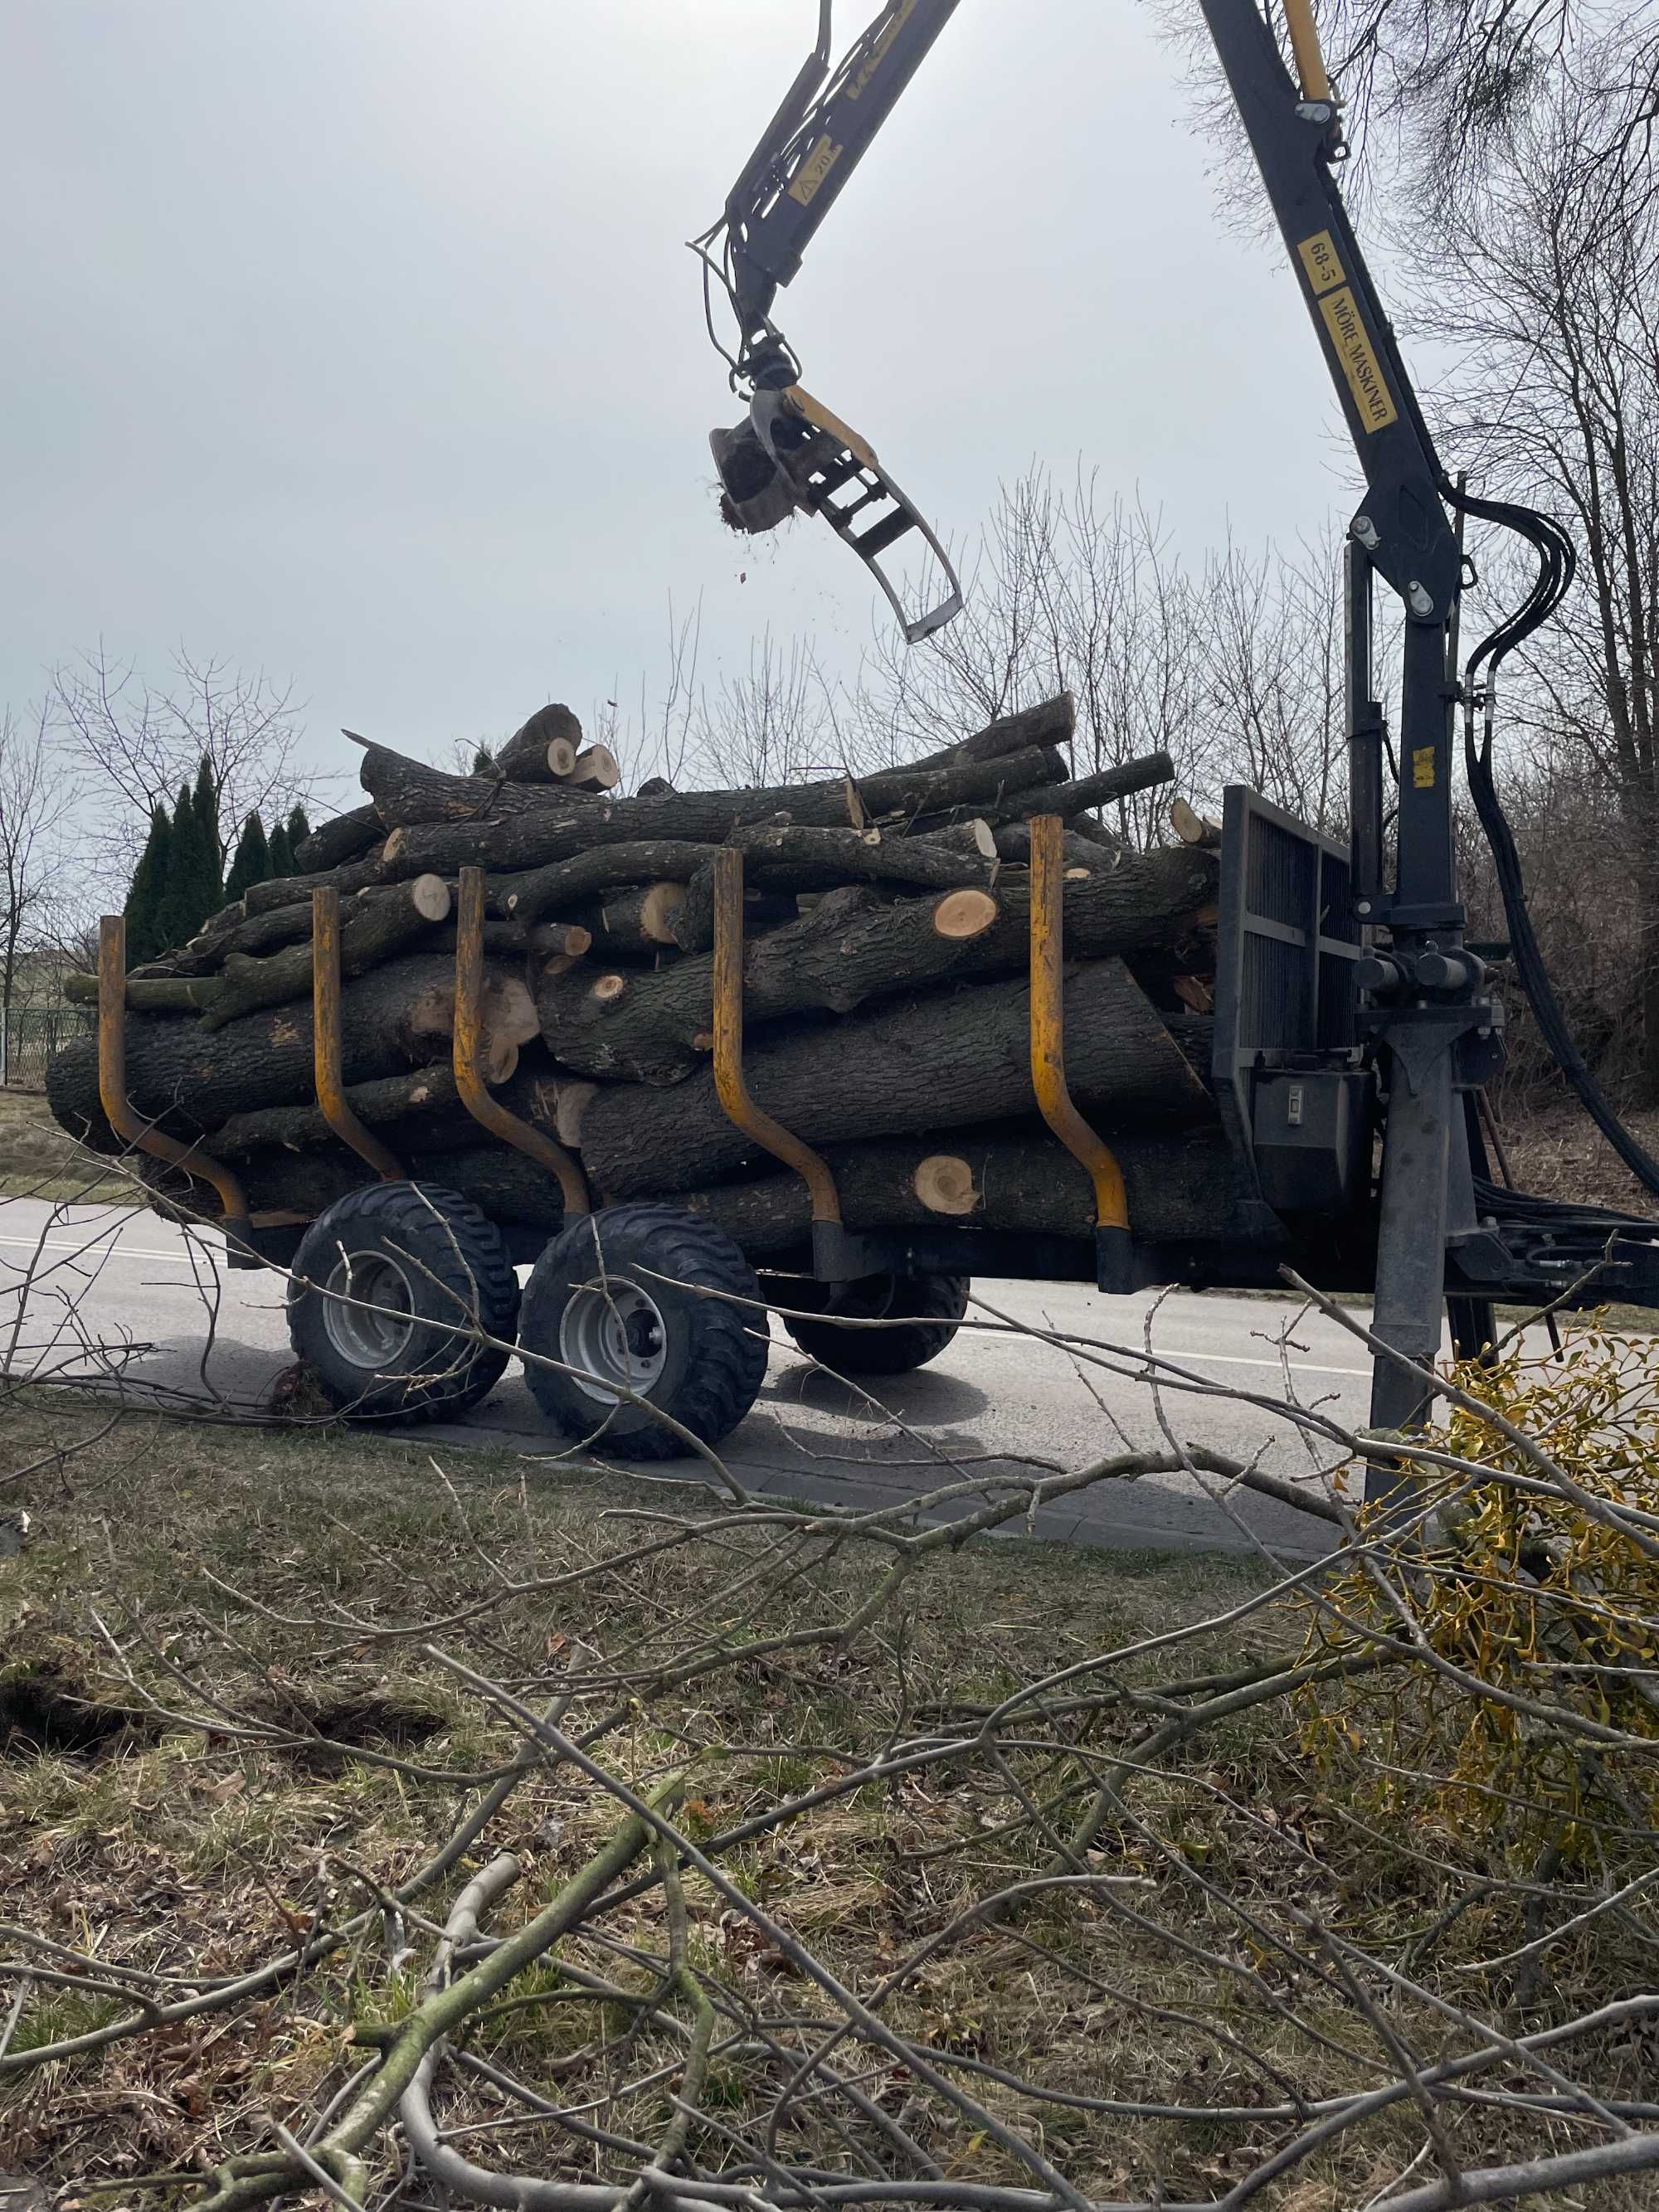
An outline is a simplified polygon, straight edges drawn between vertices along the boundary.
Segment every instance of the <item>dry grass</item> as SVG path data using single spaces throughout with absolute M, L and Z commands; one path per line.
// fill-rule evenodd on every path
M 365 1903 L 360 1876 L 395 1885 L 440 1843 L 516 1736 L 408 1641 L 382 1641 L 376 1626 L 448 1613 L 491 1585 L 617 1559 L 574 1595 L 512 1597 L 437 1638 L 482 1670 L 522 1686 L 583 1654 L 639 1669 L 635 1689 L 582 1697 L 570 1722 L 620 1714 L 602 1756 L 634 1781 L 689 1763 L 688 1831 L 714 1834 L 933 1722 L 956 1726 L 1037 1673 L 1227 1608 L 1261 1587 L 1261 1569 L 1238 1558 L 1090 1553 L 1012 1539 L 933 1558 L 896 1609 L 848 1648 L 822 1644 L 722 1665 L 679 1686 L 647 1679 L 699 1630 L 720 1644 L 835 1618 L 868 1594 L 869 1555 L 845 1551 L 793 1585 L 767 1576 L 768 1535 L 746 1530 L 641 1561 L 630 1510 L 697 1512 L 697 1494 L 507 1455 L 468 1452 L 437 1467 L 419 1442 L 182 1425 L 134 1414 L 78 1452 L 108 1413 L 84 1399 L 36 1392 L 13 1401 L 1 1468 L 64 1452 L 30 1481 L 31 1536 L 0 1574 L 0 1917 L 99 1957 L 191 1976 L 244 1971 Z M 1265 2060 L 1328 2096 L 1375 2078 L 1372 2051 L 1310 2051 L 1304 2033 L 1149 1929 L 1140 1933 L 1092 1897 L 1035 1902 L 1017 1926 L 974 1929 L 906 1976 L 885 2016 L 933 2049 L 1096 2095 L 1188 2104 L 1261 2103 Z M 431 1936 L 411 1929 L 412 1960 L 389 1972 L 378 1928 L 270 1999 L 0 2082 L 0 2162 L 66 2187 L 210 2163 L 258 2142 L 264 2114 L 298 2125 L 356 2065 L 351 2024 L 393 2017 L 411 2003 Z M 1288 1711 L 1219 1724 L 1137 1796 L 1158 1837 L 1115 1822 L 1102 1832 L 1095 1863 L 1157 1892 L 1170 1861 L 1273 1913 L 1291 1905 L 1396 1954 L 1437 1913 L 1457 1838 L 1372 1832 L 1336 1780 L 1314 1784 Z M 729 1873 L 845 1980 L 867 1992 L 962 1905 L 1042 1858 L 994 1777 L 940 1769 L 851 1796 L 725 1856 Z M 1159 2179 L 1173 2197 L 1219 2194 L 1293 2129 L 1088 2115 L 977 2077 L 968 2085 L 1102 2197 Z M 673 2061 L 677 2047 L 655 2031 L 630 2048 L 628 2014 L 580 2001 L 544 1966 L 471 2028 L 467 2045 L 552 2094 Z M 527 1869 L 496 1921 L 514 1927 L 611 1832 L 615 1806 L 563 1769 L 526 1779 L 464 1863 L 511 1848 Z M 718 1895 L 688 1881 L 693 1963 L 737 2004 L 774 2015 L 811 2010 L 810 1990 Z M 1293 2193 L 1262 2200 L 1305 2212 L 1348 2212 L 1401 2170 L 1415 2142 L 1406 2106 L 1298 2169 Z M 565 1951 L 569 1961 L 642 1990 L 663 1942 L 661 1894 L 652 1892 Z M 1220 1671 L 1293 1653 L 1304 1625 L 1274 1606 L 1182 1656 Z M 118 2008 L 71 1987 L 32 2006 L 14 2049 L 96 2027 Z M 778 2086 L 775 2073 L 720 2063 L 704 2105 L 751 2122 Z M 568 2157 L 568 2140 L 524 2123 L 477 2148 L 528 2166 Z M 151 1695 L 192 1711 L 220 1700 L 223 1729 L 167 1718 L 121 1678 L 100 1619 Z M 1455 2118 L 1468 2154 L 1501 2154 L 1521 2140 L 1500 2113 Z M 1498 1908 L 1469 1917 L 1448 1972 L 1465 1999 L 1464 1960 L 1505 1934 Z M 1013 2179 L 994 2145 L 939 2139 L 947 2170 Z M 666 2117 L 661 2087 L 624 2099 L 608 2123 L 649 2138 Z M 356 1753 L 241 1737 L 230 1713 L 358 1747 Z M 451 2093 L 448 2121 L 500 2121 L 503 2108 L 477 2085 Z M 1356 2023 L 1332 2004 L 1301 2007 L 1308 2028 L 1353 2046 Z M 1631 2212 L 1648 2200 L 1639 2182 L 1583 2193 L 1596 2212 Z M 1639 2094 L 1641 2052 L 1607 2056 L 1597 2076 Z M 1197 1890 L 1180 1928 L 1220 1942 Z M 891 2112 L 910 2096 L 900 2067 L 872 2090 Z M 1559 1961 L 1564 1976 L 1603 1972 L 1589 1947 Z M 1270 1948 L 1239 1960 L 1271 1985 L 1279 1969 Z M 1156 1666 L 1132 1661 L 1119 1678 L 1152 1684 Z M 460 1876 L 422 1905 L 438 1920 Z M 802 2154 L 837 2158 L 828 2135 Z
M 75 1201 L 99 1194 L 107 1195 L 113 1186 L 107 1175 L 52 1118 L 44 1095 L 0 1087 L 0 1195 L 37 1197 L 55 1202 Z
M 228 1705 L 435 1767 L 486 1771 L 514 1740 L 409 1646 L 371 1647 L 290 1632 L 228 1596 L 209 1576 L 292 1618 L 338 1603 L 370 1620 L 410 1605 L 434 1612 L 486 1581 L 474 1545 L 507 1573 L 523 1573 L 609 1547 L 605 1511 L 665 1503 L 658 1488 L 471 1451 L 445 1464 L 453 1493 L 418 1445 L 316 1431 L 227 1431 L 135 1416 L 65 1465 L 66 1484 L 38 1486 L 28 1545 L 0 1565 L 0 1916 L 109 1957 L 176 1972 L 230 1972 L 273 1955 L 317 1915 L 362 1905 L 342 1860 L 395 1883 L 450 1831 L 466 1793 L 331 1753 L 272 1753 L 147 1714 L 118 1677 L 93 1615 L 124 1639 L 133 1627 Z M 169 2165 L 240 2145 L 252 2111 L 300 2112 L 338 2063 L 349 2021 L 388 2012 L 374 1958 L 341 1963 L 235 2021 L 215 2018 L 0 2087 L 0 2161 L 66 2183 Z M 987 1546 L 927 1573 L 908 1623 L 908 1680 L 915 1699 L 1000 1695 L 1027 1670 L 1207 1609 L 1252 1587 L 1257 1571 L 1235 1560 L 1090 1554 L 1016 1540 Z M 676 1728 L 694 1748 L 723 1740 L 762 1747 L 756 1758 L 709 1763 L 695 1786 L 693 1820 L 718 1827 L 775 1790 L 811 1786 L 823 1763 L 810 1746 L 857 1746 L 895 1724 L 890 1651 L 881 1640 L 863 1655 L 810 1654 L 689 1693 L 682 1705 L 643 1712 L 622 1754 L 642 1772 L 672 1754 Z M 897 1847 L 955 1833 L 960 1814 L 948 1801 L 904 1791 L 896 1801 L 846 1806 L 739 1860 L 748 1879 L 854 1975 L 896 1956 L 928 1878 L 894 1877 Z M 491 1618 L 495 1643 L 629 1642 L 666 1614 L 696 1611 L 732 1574 L 730 1547 L 603 1584 L 568 1612 L 525 1601 Z M 468 1863 L 508 1847 L 527 1858 L 533 1889 L 580 1859 L 611 1824 L 611 1808 L 564 1781 L 524 1784 Z M 108 1417 L 84 1401 L 40 1394 L 10 1414 L 9 1462 L 69 1447 Z M 931 1972 L 909 2011 L 954 2033 L 988 2002 L 981 1955 Z M 38 2043 L 112 2017 L 113 2002 L 69 1990 L 33 2013 L 20 2040 Z M 711 1957 L 756 1986 L 770 1967 L 706 1899 L 699 1911 Z M 500 2031 L 521 2055 L 567 2033 L 558 2009 L 516 2016 Z M 797 1620 L 853 1595 L 861 1571 L 852 1565 L 798 1594 Z M 1027 1977 L 1009 1968 L 1008 2031 L 1024 2043 L 1036 2027 Z M 29 1737 L 107 1726 L 101 1741 L 64 1751 Z

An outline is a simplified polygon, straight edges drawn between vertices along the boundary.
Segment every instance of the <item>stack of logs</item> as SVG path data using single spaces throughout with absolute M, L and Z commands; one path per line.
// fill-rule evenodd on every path
M 488 871 L 484 1067 L 503 1105 L 577 1152 L 598 1203 L 673 1199 L 728 1229 L 754 1257 L 781 1251 L 805 1233 L 806 1189 L 726 1120 L 711 1074 L 714 856 L 726 844 L 744 855 L 746 1072 L 756 1102 L 830 1158 L 852 1228 L 958 1223 L 1080 1233 L 1093 1222 L 1090 1180 L 1036 1120 L 1028 1045 L 1029 818 L 1063 817 L 1066 1059 L 1073 1095 L 1120 1153 L 1137 1231 L 1165 1237 L 1217 1235 L 1235 1206 L 1232 1169 L 1205 1085 L 1218 867 L 1208 824 L 1177 803 L 1177 842 L 1132 850 L 1092 818 L 1098 809 L 1172 778 L 1163 753 L 1073 778 L 1066 761 L 1073 702 L 1062 695 L 905 766 L 768 789 L 680 792 L 658 779 L 618 798 L 616 763 L 562 706 L 535 714 L 486 773 L 459 777 L 359 738 L 366 804 L 320 827 L 299 848 L 304 874 L 258 884 L 184 946 L 132 972 L 126 986 L 128 1093 L 137 1113 L 234 1168 L 256 1212 L 312 1215 L 373 1175 L 330 1133 L 313 1094 L 311 892 L 330 885 L 340 893 L 343 1071 L 349 1104 L 416 1178 L 461 1191 L 500 1220 L 556 1228 L 559 1191 L 547 1170 L 484 1133 L 460 1105 L 451 1064 L 456 878 L 470 864 Z M 118 1148 L 99 1107 L 94 1043 L 85 1038 L 57 1058 L 49 1088 L 58 1121 L 101 1149 Z

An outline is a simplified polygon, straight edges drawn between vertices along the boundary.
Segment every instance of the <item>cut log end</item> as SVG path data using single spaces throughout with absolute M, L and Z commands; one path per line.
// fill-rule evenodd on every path
M 967 940 L 978 937 L 993 927 L 998 916 L 997 901 L 990 895 L 981 890 L 967 889 L 945 894 L 933 908 L 933 927 L 937 936 L 953 940 Z
M 554 737 L 549 743 L 546 750 L 546 763 L 549 774 L 555 781 L 565 781 L 570 778 L 574 769 L 578 757 L 578 748 L 568 738 Z
M 662 945 L 676 944 L 675 919 L 686 901 L 685 887 L 679 883 L 665 881 L 651 884 L 641 906 L 640 925 L 643 933 L 651 942 Z
M 517 1047 L 539 1036 L 539 1024 L 533 999 L 525 983 L 517 977 L 497 974 L 490 976 L 486 986 L 483 1010 L 486 1026 L 492 1037 L 506 1038 Z
M 591 999 L 601 1004 L 611 1003 L 621 998 L 627 988 L 627 981 L 623 975 L 612 972 L 598 977 L 589 994 Z
M 574 788 L 604 793 L 616 789 L 621 781 L 620 767 L 613 752 L 606 746 L 596 744 L 584 748 L 574 756 L 570 770 L 564 780 Z
M 481 1057 L 483 1079 L 492 1087 L 497 1087 L 507 1082 L 516 1072 L 520 1055 L 519 1046 L 508 1037 L 489 1033 L 483 1039 Z
M 981 1198 L 969 1163 L 956 1154 L 930 1155 L 917 1165 L 911 1181 L 917 1200 L 932 1212 L 958 1217 L 972 1214 L 980 1206 Z
M 1171 827 L 1182 843 L 1206 849 L 1214 849 L 1219 846 L 1222 833 L 1220 826 L 1200 813 L 1182 798 L 1177 796 L 1171 804 L 1170 817 Z
M 580 1150 L 582 1118 L 589 1101 L 597 1095 L 599 1086 L 595 1083 L 585 1081 L 561 1081 L 556 1085 L 555 1110 L 556 1133 L 559 1141 L 571 1150 Z
M 434 923 L 446 920 L 450 914 L 452 901 L 449 888 L 442 878 L 434 874 L 424 874 L 414 878 L 408 887 L 409 901 L 417 914 L 425 921 Z

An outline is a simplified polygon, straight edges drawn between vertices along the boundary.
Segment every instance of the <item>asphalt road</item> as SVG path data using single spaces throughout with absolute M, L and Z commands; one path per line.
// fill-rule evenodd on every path
M 940 1359 L 914 1375 L 872 1382 L 887 1413 L 810 1366 L 775 1322 L 773 1355 L 759 1401 L 724 1454 L 746 1486 L 801 1497 L 872 1506 L 1032 1457 L 1071 1470 L 1116 1449 L 1161 1443 L 1156 1409 L 1146 1382 L 1006 1329 L 963 1329 Z M 257 1407 L 289 1358 L 279 1276 L 225 1271 L 221 1243 L 211 1231 L 185 1232 L 144 1212 L 0 1200 L 0 1356 L 14 1371 L 109 1380 L 119 1373 L 149 1390 Z M 1223 1389 L 1323 1406 L 1362 1422 L 1370 1374 L 1364 1349 L 1334 1322 L 1304 1314 L 1287 1348 L 1278 1340 L 1298 1311 L 1291 1303 L 1175 1292 L 1158 1304 L 1152 1340 L 1159 1352 Z M 1249 1548 L 1259 1539 L 1283 1555 L 1318 1552 L 1319 1526 L 1279 1503 L 1237 1493 L 1229 1510 L 1189 1476 L 1099 1485 L 1036 1515 L 1029 1533 L 1089 1544 L 1168 1549 Z M 1110 1300 L 1079 1285 L 986 1280 L 975 1285 L 984 1322 L 994 1316 L 1139 1353 L 1153 1296 Z M 1171 1392 L 1164 1407 L 1176 1432 L 1297 1480 L 1311 1473 L 1307 1448 L 1284 1419 L 1262 1407 Z M 463 1423 L 421 1431 L 451 1449 L 491 1445 L 546 1462 L 547 1480 L 558 1479 L 550 1439 L 515 1364 L 488 1401 Z

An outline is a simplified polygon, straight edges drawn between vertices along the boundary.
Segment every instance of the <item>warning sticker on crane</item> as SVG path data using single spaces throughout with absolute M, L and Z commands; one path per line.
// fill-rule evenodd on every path
M 1346 288 L 1320 296 L 1318 307 L 1350 388 L 1361 423 L 1368 433 L 1377 433 L 1399 419 L 1396 408 L 1351 290 Z
M 822 136 L 807 156 L 787 189 L 787 196 L 804 207 L 810 204 L 842 150 L 826 133 Z

